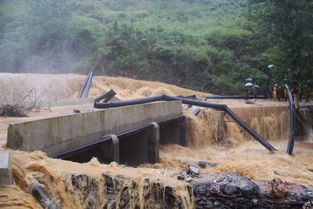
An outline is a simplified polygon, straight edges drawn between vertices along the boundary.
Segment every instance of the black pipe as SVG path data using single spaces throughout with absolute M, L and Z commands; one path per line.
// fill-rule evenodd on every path
M 204 101 L 177 97 L 173 96 L 161 95 L 159 96 L 151 97 L 139 99 L 124 101 L 119 101 L 108 103 L 103 103 L 95 102 L 94 105 L 95 108 L 103 108 L 118 107 L 130 105 L 140 104 L 152 102 L 165 100 L 166 101 L 175 101 L 179 100 L 183 102 L 181 103 L 187 104 L 205 107 L 221 110 L 227 113 L 242 127 L 251 135 L 258 141 L 267 149 L 272 152 L 278 150 L 275 148 L 264 139 L 260 136 L 251 128 L 245 123 L 234 113 L 226 106 L 228 105 L 220 104 L 215 104 Z
M 81 152 L 86 151 L 90 149 L 94 148 L 94 146 L 101 144 L 105 142 L 108 142 L 112 140 L 111 136 L 108 136 L 100 140 L 84 145 L 75 148 L 64 152 L 53 155 L 52 158 L 66 158 Z M 118 134 L 117 135 L 118 138 L 123 137 L 129 136 L 129 135 L 137 133 L 147 128 L 153 127 L 152 126 L 152 124 L 149 124 L 142 127 L 137 128 L 129 131 Z
M 99 102 L 104 99 L 104 101 L 102 102 L 106 103 L 110 101 L 116 94 L 116 93 L 115 91 L 111 89 L 111 90 L 98 97 L 95 99 L 94 100 L 95 102 Z
M 177 97 L 182 98 L 196 99 L 197 99 L 196 96 L 196 95 L 185 96 L 181 95 L 177 95 Z
M 217 96 L 208 96 L 204 98 L 207 99 L 246 99 L 246 98 L 250 99 L 254 99 L 256 97 L 253 95 L 248 95 L 248 97 L 247 97 L 243 95 L 228 95 L 224 96 L 220 95 L 215 95 Z M 257 95 L 256 99 L 267 99 L 267 97 L 261 95 Z
M 285 84 L 285 87 L 287 91 L 288 95 L 289 106 L 290 112 L 290 131 L 288 143 L 287 149 L 287 153 L 290 155 L 292 155 L 293 151 L 295 138 L 296 126 L 296 114 L 294 102 L 292 95 L 289 88 L 287 84 Z
M 122 101 L 114 101 L 109 103 L 105 103 L 95 102 L 94 105 L 95 108 L 107 108 L 118 107 L 130 105 L 142 104 L 152 102 L 164 100 L 163 97 L 163 95 L 159 95 L 161 96 L 157 96 L 145 98 L 132 100 Z
M 89 73 L 86 78 L 83 83 L 83 84 L 80 89 L 79 91 L 78 98 L 81 98 L 83 93 L 86 86 L 86 84 L 89 78 Z
M 42 206 L 43 208 L 48 209 L 60 209 L 60 207 L 53 201 L 39 184 L 35 184 L 30 186 L 30 191 L 31 189 L 32 194 Z
M 63 159 L 69 157 L 78 153 L 92 149 L 96 145 L 102 144 L 103 143 L 107 141 L 110 141 L 112 138 L 108 136 L 100 140 L 90 143 L 89 144 L 80 146 L 66 151 L 55 154 L 50 156 L 52 158 L 61 158 Z
M 84 97 L 88 97 L 89 91 L 93 77 L 93 73 L 92 70 L 89 74 L 85 89 L 84 90 L 84 94 L 83 92 Z

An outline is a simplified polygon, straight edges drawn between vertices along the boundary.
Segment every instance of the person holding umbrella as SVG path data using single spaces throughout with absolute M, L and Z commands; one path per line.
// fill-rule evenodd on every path
M 249 78 L 245 79 L 246 84 L 245 82 L 245 99 L 248 100 L 249 93 L 250 95 L 251 93 L 251 87 L 253 86 L 252 81 L 253 83 L 253 79 L 252 78 Z
M 256 84 L 254 84 L 253 86 L 252 84 L 252 89 L 254 96 L 255 99 L 257 99 L 257 97 L 260 86 Z

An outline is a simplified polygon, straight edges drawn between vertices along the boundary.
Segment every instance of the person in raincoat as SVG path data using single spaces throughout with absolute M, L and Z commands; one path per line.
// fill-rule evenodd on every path
M 249 82 L 245 84 L 245 99 L 247 100 L 249 95 L 251 94 L 251 89 L 253 85 L 253 84 Z
M 272 94 L 273 98 L 277 98 L 277 86 L 275 83 Z

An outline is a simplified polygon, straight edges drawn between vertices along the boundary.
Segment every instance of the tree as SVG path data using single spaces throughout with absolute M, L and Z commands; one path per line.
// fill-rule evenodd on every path
M 309 0 L 248 0 L 249 11 L 248 14 L 252 30 L 255 34 L 264 44 L 268 48 L 264 50 L 264 55 L 268 57 L 270 63 L 272 63 L 276 66 L 273 68 L 272 75 L 277 82 L 287 83 L 294 87 L 301 85 L 308 85 L 313 78 L 312 69 L 313 71 L 313 1 Z

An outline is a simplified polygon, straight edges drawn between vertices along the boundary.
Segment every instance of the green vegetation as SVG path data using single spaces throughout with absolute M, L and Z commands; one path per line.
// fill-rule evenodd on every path
M 310 86 L 313 78 L 313 1 L 301 0 L 296 1 L 292 0 L 276 1 L 278 0 L 248 0 L 249 10 L 250 27 L 255 33 L 259 35 L 259 39 L 266 43 L 263 47 L 263 53 L 268 59 L 272 63 L 276 66 L 273 70 L 272 74 L 275 80 L 287 83 L 294 87 L 301 86 Z
M 163 81 L 194 89 L 220 94 L 237 94 L 242 92 L 244 77 L 254 77 L 258 83 L 262 85 L 269 80 L 269 74 L 263 71 L 271 61 L 276 65 L 284 60 L 279 60 L 281 51 L 275 46 L 264 40 L 264 36 L 254 26 L 255 22 L 248 23 L 246 16 L 248 9 L 253 10 L 252 4 L 247 4 L 245 0 L 100 0 L 2 0 L 0 4 L 0 71 L 19 72 L 70 72 L 83 73 L 91 70 L 100 75 L 125 76 L 142 79 Z M 272 58 L 273 53 L 277 59 Z M 252 14 L 249 19 L 253 20 Z

